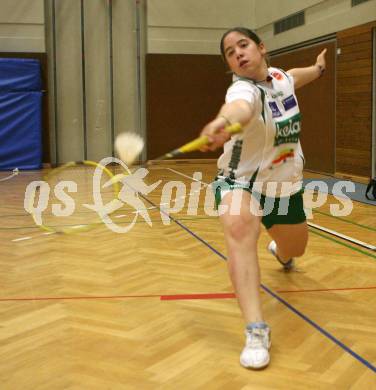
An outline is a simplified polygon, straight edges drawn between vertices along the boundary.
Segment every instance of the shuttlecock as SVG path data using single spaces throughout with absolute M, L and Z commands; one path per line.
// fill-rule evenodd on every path
M 134 133 L 122 133 L 117 136 L 115 143 L 115 149 L 117 152 L 120 159 L 127 165 L 132 165 L 142 151 L 144 146 L 144 142 L 142 138 L 138 135 Z

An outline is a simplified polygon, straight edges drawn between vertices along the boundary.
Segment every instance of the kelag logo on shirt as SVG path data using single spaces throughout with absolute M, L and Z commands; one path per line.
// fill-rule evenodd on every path
M 276 146 L 287 143 L 297 143 L 299 139 L 299 135 L 301 128 L 301 114 L 299 113 L 292 117 L 283 121 L 276 122 L 276 133 L 274 142 L 274 146 Z

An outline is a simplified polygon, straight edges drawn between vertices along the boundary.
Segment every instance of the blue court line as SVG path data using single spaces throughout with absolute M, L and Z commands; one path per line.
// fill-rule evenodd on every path
M 362 357 L 335 337 L 328 332 L 315 322 L 309 318 L 278 295 L 268 288 L 268 287 L 261 283 L 261 288 L 275 298 L 281 303 L 311 325 L 317 330 L 347 352 L 364 365 L 371 370 L 376 373 L 376 367 L 370 362 Z M 157 208 L 170 219 L 186 231 L 191 235 L 202 243 L 219 256 L 222 260 L 226 261 L 227 257 L 222 254 L 207 242 L 180 222 L 151 201 L 140 193 L 138 194 L 146 201 L 153 206 Z
M 367 367 L 376 373 L 376 367 L 371 363 L 359 355 L 350 348 L 343 343 L 332 335 L 327 331 L 321 327 L 311 319 L 295 308 L 290 304 L 267 287 L 261 284 L 261 287 L 267 292 L 279 301 L 296 314 L 311 325 L 317 330 L 325 336 L 331 340 Z

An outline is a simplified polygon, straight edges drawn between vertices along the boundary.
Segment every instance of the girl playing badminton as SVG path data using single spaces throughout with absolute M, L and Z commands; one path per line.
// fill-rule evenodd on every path
M 261 222 L 265 227 L 272 239 L 268 248 L 287 272 L 294 268 L 294 258 L 303 255 L 307 244 L 308 233 L 302 195 L 302 175 L 304 159 L 299 139 L 301 125 L 299 108 L 294 90 L 320 77 L 325 69 L 325 50 L 319 54 L 314 65 L 304 68 L 291 69 L 287 72 L 268 66 L 265 46 L 254 32 L 245 28 L 232 28 L 223 35 L 220 45 L 222 55 L 233 74 L 233 83 L 227 91 L 225 103 L 216 118 L 207 124 L 201 133 L 209 138 L 210 144 L 200 150 L 214 150 L 224 145 L 224 151 L 218 161 L 219 171 L 214 184 L 216 202 L 225 212 L 220 213 L 228 254 L 228 269 L 246 325 L 246 343 L 240 357 L 240 363 L 246 368 L 262 368 L 269 364 L 270 329 L 263 317 L 260 296 L 260 275 L 257 248 Z M 231 137 L 223 128 L 238 121 L 243 126 L 244 132 Z M 261 214 L 249 206 L 255 204 L 254 199 L 258 199 Z

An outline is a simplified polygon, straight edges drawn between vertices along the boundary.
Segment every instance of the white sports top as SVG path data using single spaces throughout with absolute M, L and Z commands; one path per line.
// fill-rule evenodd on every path
M 302 174 L 304 158 L 299 139 L 299 135 L 301 128 L 301 117 L 294 89 L 293 77 L 279 69 L 270 67 L 268 71 L 272 79 L 272 86 L 265 82 L 256 83 L 252 80 L 234 76 L 234 83 L 227 89 L 226 103 L 241 99 L 248 101 L 252 107 L 252 120 L 243 128 L 243 133 L 234 135 L 224 146 L 224 151 L 218 161 L 218 179 L 248 187 L 253 182 L 254 190 L 273 197 L 288 196 L 297 192 L 302 188 Z

